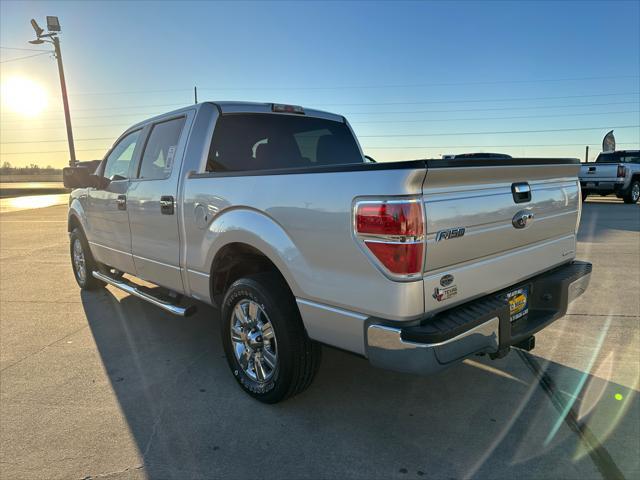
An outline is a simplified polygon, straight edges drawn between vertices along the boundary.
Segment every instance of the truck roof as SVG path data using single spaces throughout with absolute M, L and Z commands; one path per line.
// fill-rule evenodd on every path
M 273 108 L 274 105 L 283 105 L 279 103 L 232 101 L 206 101 L 196 104 L 190 105 L 161 114 L 144 120 L 129 127 L 127 131 L 157 120 L 192 110 L 199 110 L 204 105 L 215 105 L 221 114 L 250 113 L 274 113 Z M 305 116 L 325 119 L 340 122 L 346 122 L 345 118 L 340 115 L 320 110 L 303 108 Z M 302 115 L 297 113 L 278 112 L 279 115 Z

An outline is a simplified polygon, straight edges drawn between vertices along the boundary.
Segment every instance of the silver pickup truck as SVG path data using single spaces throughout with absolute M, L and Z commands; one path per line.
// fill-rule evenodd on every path
M 640 198 L 640 150 L 621 150 L 617 151 L 600 153 L 595 162 L 581 164 L 579 178 L 582 189 L 582 196 L 583 202 L 589 194 L 599 194 L 605 196 L 611 194 L 623 199 L 625 203 L 637 203 Z
M 339 115 L 287 105 L 254 103 L 220 102 L 194 105 L 141 122 L 124 131 L 93 174 L 81 166 L 64 169 L 65 185 L 75 188 L 70 197 L 68 221 L 72 267 L 81 289 L 93 289 L 110 284 L 176 315 L 190 315 L 199 301 L 219 308 L 223 347 L 232 373 L 244 390 L 260 401 L 273 403 L 301 392 L 311 383 L 320 361 L 322 343 L 366 357 L 374 366 L 420 374 L 434 373 L 473 355 L 505 356 L 512 347 L 533 349 L 534 334 L 565 314 L 568 304 L 584 292 L 590 280 L 591 264 L 575 261 L 576 239 L 581 210 L 578 159 L 459 159 L 374 163 L 366 160 L 347 120 Z M 153 284 L 153 288 L 141 285 L 140 279 Z

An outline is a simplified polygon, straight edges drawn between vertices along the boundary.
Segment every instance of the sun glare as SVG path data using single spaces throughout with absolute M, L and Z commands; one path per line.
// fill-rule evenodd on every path
M 47 94 L 44 88 L 38 84 L 24 77 L 11 77 L 4 81 L 1 88 L 2 100 L 3 105 L 14 112 L 26 116 L 31 117 L 38 116 L 47 105 Z

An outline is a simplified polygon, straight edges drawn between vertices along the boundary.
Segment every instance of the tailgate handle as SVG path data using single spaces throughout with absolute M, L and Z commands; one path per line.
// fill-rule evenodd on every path
M 529 202 L 531 199 L 531 190 L 530 186 L 526 181 L 521 183 L 513 183 L 511 186 L 512 193 L 515 203 L 520 203 Z

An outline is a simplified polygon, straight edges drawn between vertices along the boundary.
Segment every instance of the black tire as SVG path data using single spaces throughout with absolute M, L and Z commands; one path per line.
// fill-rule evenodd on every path
M 226 292 L 222 306 L 221 329 L 221 337 L 228 364 L 236 380 L 244 391 L 261 402 L 273 404 L 298 394 L 309 387 L 319 367 L 321 356 L 321 346 L 307 337 L 295 300 L 290 291 L 280 276 L 274 273 L 261 273 L 242 278 L 234 282 Z M 244 339 L 232 342 L 232 322 L 237 322 L 238 318 L 234 312 L 236 308 L 248 307 L 254 308 L 254 317 L 263 319 L 256 324 L 271 325 L 273 333 L 267 341 L 267 333 L 257 327 L 250 330 L 244 323 L 240 328 Z M 269 351 L 276 354 L 275 368 L 271 368 L 265 361 L 260 362 L 263 379 L 258 381 L 258 371 L 255 358 L 264 359 Z M 254 349 L 247 347 L 252 344 L 249 335 L 257 335 L 259 331 L 263 331 L 265 336 L 254 337 L 259 341 Z M 236 355 L 236 347 L 244 353 L 238 354 L 248 363 L 245 370 Z M 253 355 L 253 376 L 251 372 L 251 360 L 246 360 L 245 353 L 251 358 L 252 352 L 259 352 Z M 238 326 L 242 323 L 236 323 L 234 328 L 238 339 Z M 251 314 L 244 317 L 250 321 Z
M 631 204 L 637 203 L 640 198 L 640 180 L 633 180 L 629 188 L 627 193 L 623 197 L 624 203 Z
M 588 197 L 588 192 L 584 192 L 584 190 L 581 194 L 582 196 L 582 200 L 583 204 L 585 202 L 587 197 Z
M 92 276 L 92 272 L 99 269 L 98 263 L 94 259 L 89 248 L 89 246 L 85 236 L 81 229 L 76 227 L 70 234 L 70 254 L 72 267 L 76 281 L 82 290 L 94 290 L 105 286 L 105 284 Z M 81 274 L 80 262 L 74 257 L 74 249 L 78 244 L 82 251 L 84 267 L 84 274 Z

